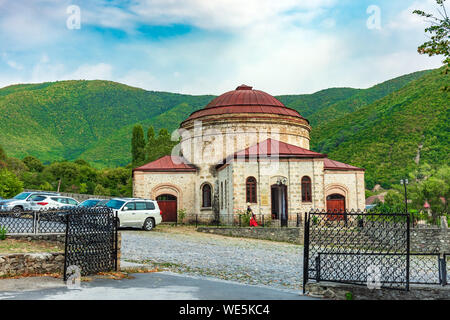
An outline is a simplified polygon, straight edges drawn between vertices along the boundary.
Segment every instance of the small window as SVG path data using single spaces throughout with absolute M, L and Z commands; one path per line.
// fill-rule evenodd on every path
M 68 202 L 66 198 L 58 198 L 58 202 L 65 204 L 68 204 Z
M 202 207 L 207 208 L 211 207 L 211 186 L 207 183 L 203 185 L 202 190 Z
M 246 202 L 251 203 L 257 203 L 257 198 L 256 179 L 253 177 L 248 177 L 246 181 Z
M 136 209 L 137 210 L 146 210 L 147 208 L 146 203 L 144 202 L 137 202 L 135 203 Z
M 304 176 L 301 181 L 301 185 L 302 189 L 301 188 L 302 194 L 302 201 L 305 202 L 312 202 L 311 184 L 311 180 L 308 176 Z
M 32 196 L 30 197 L 31 201 L 41 201 L 47 198 L 46 196 Z
M 126 207 L 127 208 L 129 209 L 127 210 L 135 210 L 135 204 L 134 202 L 131 202 L 127 203 L 124 208 Z
M 153 202 L 146 202 L 146 209 L 149 210 L 154 210 L 155 208 L 155 206 Z

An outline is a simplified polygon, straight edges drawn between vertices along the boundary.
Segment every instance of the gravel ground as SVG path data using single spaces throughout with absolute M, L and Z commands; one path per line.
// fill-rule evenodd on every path
M 174 272 L 213 277 L 226 280 L 232 280 L 244 283 L 258 285 L 268 285 L 281 288 L 300 289 L 302 282 L 303 247 L 298 245 L 251 239 L 224 237 L 216 235 L 210 235 L 196 232 L 193 228 L 159 226 L 154 231 L 149 232 L 134 230 L 122 230 L 122 261 L 150 264 Z

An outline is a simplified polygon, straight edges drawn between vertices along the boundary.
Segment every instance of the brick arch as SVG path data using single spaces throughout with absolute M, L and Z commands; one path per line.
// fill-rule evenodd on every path
M 151 193 L 151 198 L 154 199 L 160 195 L 165 194 L 169 194 L 177 197 L 177 206 L 178 208 L 182 208 L 182 189 L 177 186 L 173 184 L 167 183 L 157 184 L 152 190 Z
M 339 194 L 345 197 L 345 202 L 346 208 L 349 208 L 349 191 L 347 187 L 345 185 L 337 183 L 332 183 L 334 184 L 330 184 L 325 187 L 325 198 L 324 196 L 325 208 L 327 199 L 326 201 L 327 196 L 334 194 Z

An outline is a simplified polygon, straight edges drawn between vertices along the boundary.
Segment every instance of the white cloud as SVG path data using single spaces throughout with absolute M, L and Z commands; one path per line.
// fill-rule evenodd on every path
M 409 31 L 415 30 L 419 31 L 424 29 L 427 25 L 426 19 L 425 18 L 413 13 L 414 10 L 421 10 L 425 12 L 435 14 L 436 12 L 436 4 L 435 0 L 423 0 L 421 1 L 416 1 L 405 9 L 400 12 L 387 24 L 387 28 L 391 30 L 397 30 L 404 31 L 411 30 Z
M 63 76 L 65 79 L 84 80 L 93 80 L 112 79 L 112 71 L 113 67 L 111 65 L 104 63 L 99 63 L 94 65 L 85 64 L 80 66 L 73 72 L 67 74 Z

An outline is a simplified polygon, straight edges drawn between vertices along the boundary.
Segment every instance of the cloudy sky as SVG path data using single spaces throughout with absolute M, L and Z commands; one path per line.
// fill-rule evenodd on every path
M 426 40 L 423 30 L 426 26 L 422 19 L 411 14 L 414 9 L 424 9 L 435 12 L 434 0 L 245 0 L 99 0 L 95 1 L 75 0 L 0 0 L 0 87 L 18 83 L 28 83 L 72 79 L 102 79 L 116 81 L 150 90 L 197 94 L 220 94 L 244 83 L 273 94 L 310 93 L 329 87 L 350 87 L 365 88 L 399 75 L 440 66 L 442 57 L 420 56 L 416 47 Z

